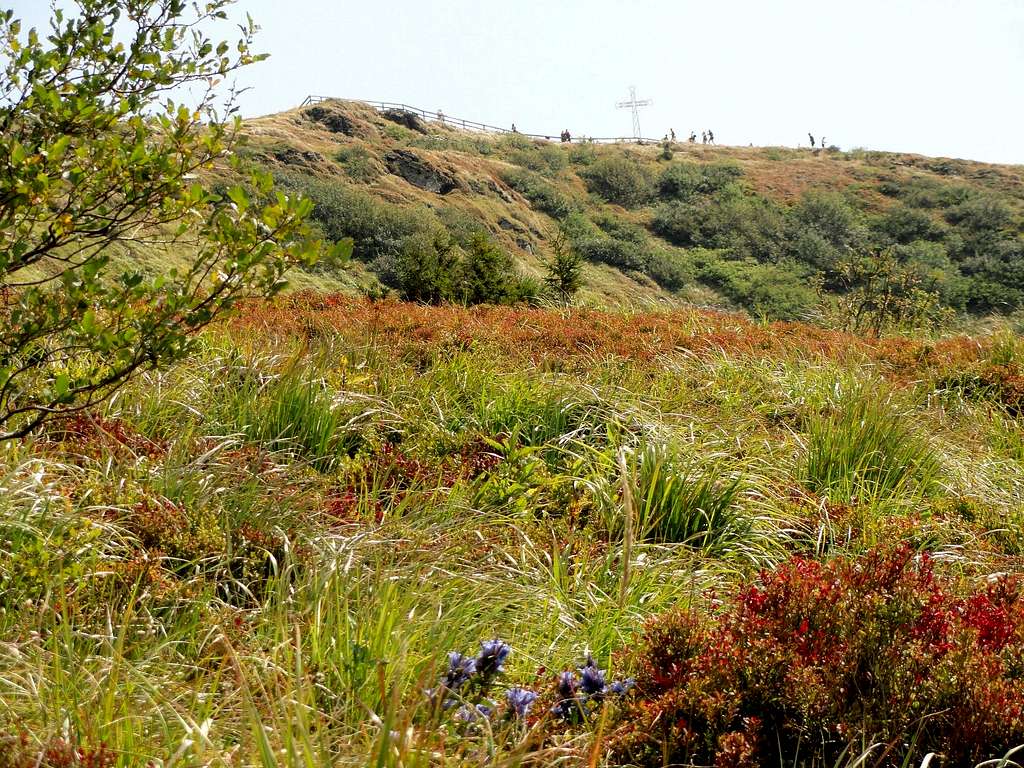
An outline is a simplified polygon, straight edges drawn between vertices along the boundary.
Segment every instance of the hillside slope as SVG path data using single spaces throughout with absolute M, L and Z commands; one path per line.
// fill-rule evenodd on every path
M 936 292 L 947 307 L 976 314 L 1016 310 L 1024 297 L 1024 168 L 883 152 L 724 147 L 680 143 L 662 146 L 563 144 L 508 134 L 473 133 L 401 112 L 382 113 L 363 103 L 328 101 L 247 122 L 246 161 L 270 169 L 283 186 L 306 193 L 316 201 L 315 219 L 328 238 L 355 237 L 357 270 L 299 278 L 300 286 L 378 290 L 380 282 L 400 289 L 395 267 L 410 241 L 425 235 L 463 245 L 480 229 L 513 255 L 522 274 L 539 278 L 553 239 L 561 230 L 586 260 L 584 297 L 596 304 L 688 302 L 746 309 L 756 315 L 787 319 L 813 316 L 820 301 L 811 283 L 819 278 L 826 293 L 847 291 L 850 254 L 876 254 L 891 248 L 896 262 L 924 288 Z

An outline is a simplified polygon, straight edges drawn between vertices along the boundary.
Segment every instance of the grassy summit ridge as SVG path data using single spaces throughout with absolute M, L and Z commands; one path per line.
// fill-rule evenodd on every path
M 318 203 L 315 218 L 328 238 L 355 237 L 359 277 L 341 277 L 372 292 L 382 283 L 408 295 L 435 277 L 423 272 L 422 262 L 453 247 L 464 249 L 481 233 L 514 257 L 518 272 L 538 280 L 555 236 L 561 231 L 586 261 L 584 297 L 594 303 L 620 305 L 654 300 L 742 308 L 755 315 L 784 319 L 820 317 L 823 309 L 819 294 L 836 297 L 848 290 L 853 257 L 891 252 L 896 266 L 955 312 L 977 314 L 1014 312 L 1024 298 L 1024 173 L 1020 167 L 883 152 L 704 146 L 677 142 L 666 147 L 547 142 L 516 135 L 478 134 L 392 112 L 390 118 L 361 103 L 329 101 L 248 122 L 248 160 L 271 169 L 282 184 L 311 196 Z M 319 275 L 320 284 L 336 287 L 329 273 Z

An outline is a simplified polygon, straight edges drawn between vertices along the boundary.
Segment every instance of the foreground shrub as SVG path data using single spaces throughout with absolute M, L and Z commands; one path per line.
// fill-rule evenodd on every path
M 918 557 L 906 546 L 823 563 L 795 558 L 738 592 L 715 616 L 682 610 L 657 618 L 648 625 L 638 652 L 637 695 L 622 709 L 612 741 L 617 758 L 639 764 L 791 765 L 798 757 L 816 764 L 835 765 L 851 747 L 857 755 L 865 744 L 883 743 L 887 751 L 874 757 L 875 765 L 919 764 L 927 751 L 937 752 L 948 765 L 971 765 L 984 758 L 997 757 L 1024 741 L 1024 594 L 1019 581 L 1004 578 L 970 591 L 953 578 L 938 572 L 928 555 Z M 746 762 L 729 762 L 742 753 Z

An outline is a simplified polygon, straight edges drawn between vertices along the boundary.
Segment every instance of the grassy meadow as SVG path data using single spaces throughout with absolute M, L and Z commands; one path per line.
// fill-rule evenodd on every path
M 1023 347 L 1015 335 L 870 341 L 798 324 L 762 324 L 734 315 L 692 310 L 632 315 L 559 309 L 428 307 L 302 293 L 246 309 L 203 335 L 199 354 L 169 370 L 144 375 L 103 408 L 58 422 L 0 452 L 0 767 L 95 766 L 760 765 L 974 765 L 1023 744 L 1024 603 L 1015 590 L 1024 551 Z M 464 686 L 447 654 L 497 640 L 510 646 L 496 657 L 485 647 Z M 510 689 L 539 694 L 517 710 Z M 701 653 L 735 650 L 711 664 Z M 840 707 L 851 680 L 860 694 Z

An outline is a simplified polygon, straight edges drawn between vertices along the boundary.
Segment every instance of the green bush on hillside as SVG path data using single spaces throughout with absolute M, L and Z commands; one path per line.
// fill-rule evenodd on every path
M 623 270 L 643 271 L 647 264 L 647 252 L 638 244 L 605 236 L 574 241 L 574 246 L 583 258 L 591 262 L 607 264 Z
M 748 308 L 754 315 L 776 320 L 794 320 L 807 317 L 817 305 L 817 295 L 810 283 L 811 276 L 806 268 L 792 262 L 781 262 L 777 264 L 762 264 L 750 259 L 732 260 L 722 258 L 720 252 L 703 251 L 697 259 L 697 278 L 717 289 L 738 305 Z
M 337 161 L 344 169 L 347 176 L 355 181 L 365 183 L 373 181 L 381 175 L 382 170 L 376 159 L 364 146 L 356 144 L 341 148 L 335 157 Z
M 613 203 L 629 208 L 636 207 L 649 201 L 653 193 L 653 185 L 646 169 L 639 162 L 626 157 L 615 156 L 602 158 L 580 171 L 590 191 Z
M 552 175 L 566 168 L 569 162 L 566 154 L 558 145 L 544 144 L 539 146 L 533 145 L 527 148 L 514 150 L 508 157 L 513 164 L 544 175 Z
M 534 172 L 523 169 L 510 169 L 503 172 L 501 177 L 510 187 L 521 194 L 530 202 L 532 206 L 555 219 L 563 219 L 572 212 L 573 206 L 571 201 L 548 182 Z
M 663 171 L 658 182 L 658 193 L 661 198 L 671 200 L 687 201 L 697 195 L 713 195 L 743 175 L 742 169 L 737 165 L 730 163 L 704 163 L 681 162 L 672 164 Z

